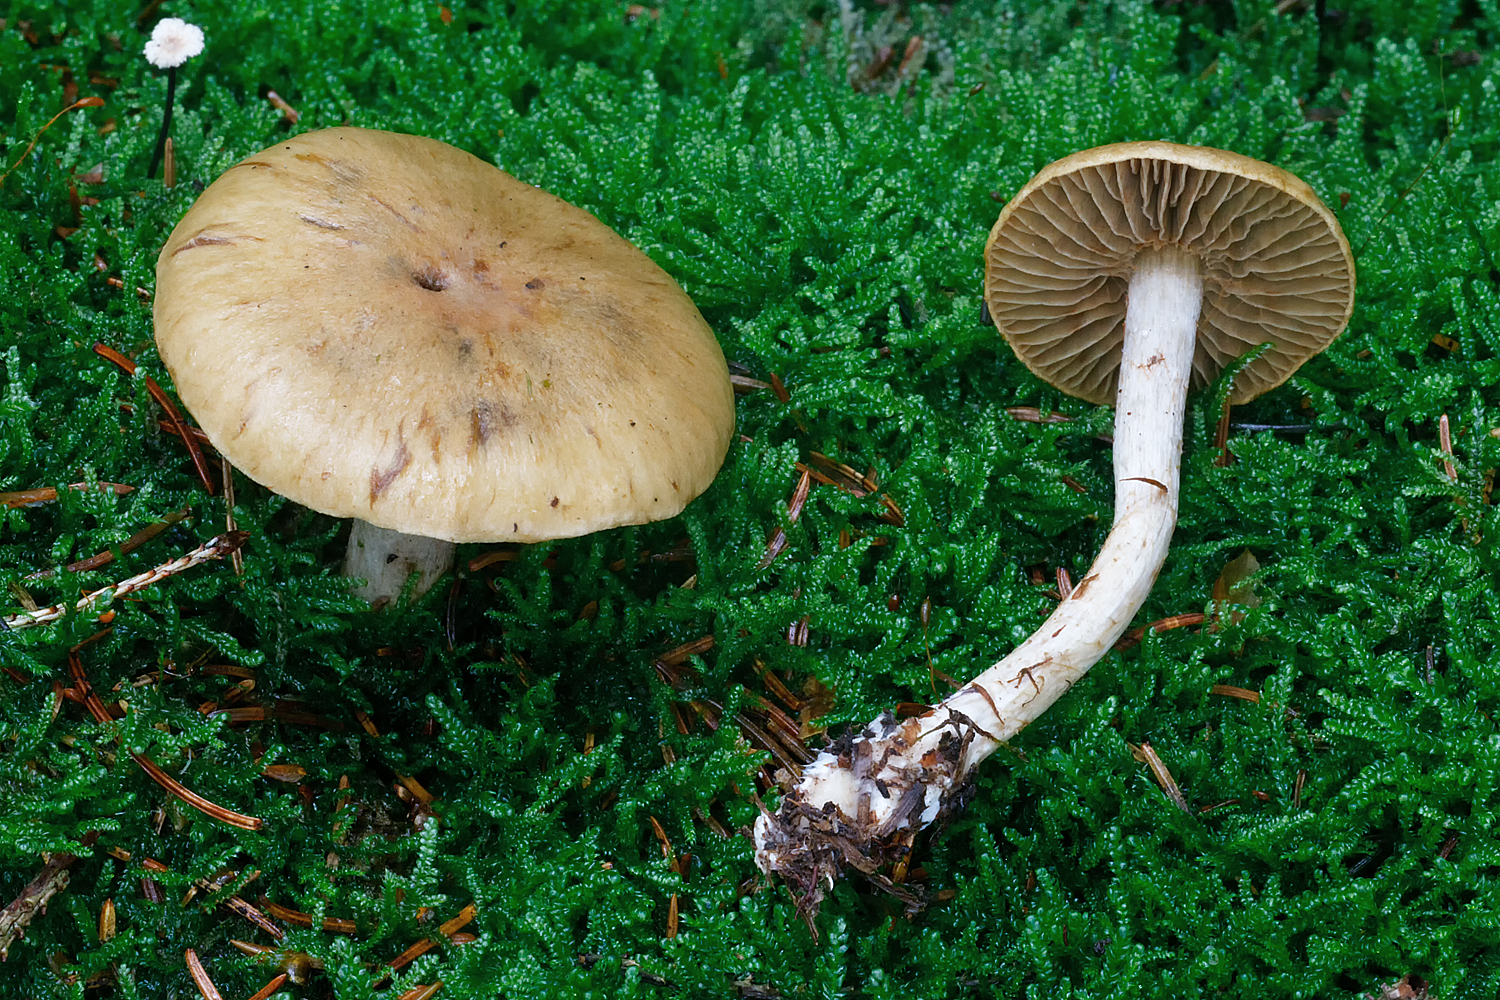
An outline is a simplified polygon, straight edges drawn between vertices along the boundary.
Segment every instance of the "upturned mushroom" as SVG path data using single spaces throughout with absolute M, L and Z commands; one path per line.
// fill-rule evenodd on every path
M 759 867 L 782 875 L 811 911 L 846 866 L 872 874 L 907 850 L 917 832 L 950 808 L 976 765 L 1068 691 L 1118 640 L 1142 604 L 1164 561 L 1176 520 L 1183 421 L 1188 389 L 1209 383 L 1225 365 L 1266 342 L 1272 346 L 1237 374 L 1230 399 L 1242 403 L 1278 385 L 1343 331 L 1352 310 L 1355 282 L 1353 257 L 1336 219 L 1306 184 L 1286 171 L 1232 152 L 1160 142 L 1108 145 L 1069 156 L 1044 168 L 1004 207 L 986 245 L 986 303 L 997 327 L 1030 370 L 1061 389 L 1095 403 L 1115 403 L 1114 457 L 1115 513 L 1112 529 L 1089 571 L 1029 639 L 926 715 L 899 721 L 887 713 L 860 734 L 820 755 L 783 797 L 777 813 L 763 812 L 754 829 Z
M 451 565 L 456 542 L 537 542 L 673 516 L 711 483 L 727 450 L 735 420 L 726 363 L 712 332 L 683 290 L 642 252 L 586 212 L 449 145 L 427 138 L 354 128 L 335 128 L 292 137 L 235 165 L 208 188 L 173 230 L 158 259 L 154 316 L 157 345 L 182 399 L 217 448 L 248 477 L 300 504 L 336 517 L 354 518 L 345 573 L 370 580 L 362 595 L 377 604 L 391 599 L 415 570 L 424 589 Z

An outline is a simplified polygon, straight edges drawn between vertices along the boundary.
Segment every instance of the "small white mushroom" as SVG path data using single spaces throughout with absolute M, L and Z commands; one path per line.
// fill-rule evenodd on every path
M 711 331 L 684 291 L 643 253 L 586 212 L 449 145 L 426 138 L 353 128 L 335 128 L 292 137 L 237 164 L 212 184 L 173 230 L 158 259 L 154 316 L 157 344 L 182 399 L 217 448 L 245 475 L 298 503 L 333 516 L 355 518 L 346 572 L 371 581 L 360 593 L 375 604 L 394 597 L 412 570 L 423 573 L 423 590 L 450 566 L 455 542 L 537 542 L 674 516 L 711 483 L 727 451 L 735 421 L 726 361 Z
M 1031 371 L 1074 396 L 1117 406 L 1114 439 L 1115 515 L 1112 530 L 1089 571 L 1033 636 L 928 714 L 898 722 L 887 713 L 857 737 L 822 754 L 783 797 L 778 812 L 761 814 L 754 831 L 759 866 L 782 876 L 811 910 L 844 867 L 872 872 L 908 850 L 916 833 L 950 807 L 976 765 L 1048 708 L 1115 644 L 1143 603 L 1164 561 L 1176 520 L 1181 441 L 1187 391 L 1210 382 L 1225 365 L 1266 341 L 1273 345 L 1237 376 L 1231 399 L 1240 403 L 1276 386 L 1342 332 L 1352 309 L 1355 281 L 1353 257 L 1336 219 L 1305 183 L 1285 171 L 1234 153 L 1156 141 L 1104 146 L 1069 156 L 1043 169 L 1003 210 L 986 247 L 986 302 L 998 328 Z

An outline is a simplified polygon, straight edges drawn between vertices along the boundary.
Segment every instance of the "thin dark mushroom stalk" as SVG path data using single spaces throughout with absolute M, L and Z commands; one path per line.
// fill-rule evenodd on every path
M 152 65 L 167 70 L 167 92 L 161 128 L 154 149 L 147 176 L 154 177 L 162 163 L 169 138 L 175 99 L 177 68 L 203 51 L 204 37 L 201 29 L 178 18 L 165 18 L 158 22 L 144 48 L 143 54 Z
M 888 712 L 858 735 L 825 751 L 791 784 L 776 813 L 764 812 L 754 827 L 758 865 L 785 878 L 810 914 L 841 871 L 850 866 L 870 876 L 906 853 L 918 831 L 962 805 L 974 768 L 1072 688 L 1120 639 L 1143 604 L 1165 560 L 1176 522 L 1183 422 L 1189 387 L 1206 385 L 1230 362 L 1268 341 L 1272 345 L 1239 370 L 1230 401 L 1243 402 L 1277 385 L 1342 331 L 1353 305 L 1353 258 L 1334 217 L 1304 182 L 1280 169 L 1228 152 L 1147 141 L 1106 147 L 1073 155 L 1042 170 L 1003 211 L 986 248 L 986 300 L 998 328 L 1031 371 L 1077 397 L 1116 405 L 1114 436 L 1115 515 L 1111 530 L 1091 568 L 1032 636 L 930 712 L 900 721 Z

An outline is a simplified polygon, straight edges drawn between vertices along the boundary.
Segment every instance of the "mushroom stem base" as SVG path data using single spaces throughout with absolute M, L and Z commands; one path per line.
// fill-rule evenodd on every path
M 1131 280 L 1116 404 L 1114 467 L 1116 509 L 1112 530 L 1088 572 L 1038 630 L 1012 652 L 924 716 L 899 721 L 884 715 L 858 736 L 835 744 L 807 767 L 783 797 L 777 813 L 763 812 L 754 829 L 759 867 L 788 881 L 804 909 L 815 911 L 825 889 L 848 866 L 872 876 L 908 851 L 918 830 L 966 804 L 971 769 L 1046 710 L 1112 648 L 1141 607 L 1165 559 L 1176 517 L 1183 420 L 1203 284 L 1195 257 L 1170 249 L 1143 251 Z
M 406 534 L 355 519 L 351 529 L 344 568 L 344 576 L 365 579 L 364 585 L 353 588 L 352 593 L 379 608 L 392 603 L 401 593 L 410 575 L 415 572 L 421 574 L 412 593 L 413 600 L 424 593 L 452 568 L 457 546 L 452 542 Z

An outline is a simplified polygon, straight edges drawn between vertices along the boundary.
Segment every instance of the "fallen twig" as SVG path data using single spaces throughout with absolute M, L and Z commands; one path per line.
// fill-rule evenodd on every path
M 0 961 L 7 960 L 9 946 L 17 939 L 23 936 L 26 928 L 35 916 L 44 914 L 49 901 L 69 883 L 68 869 L 79 859 L 74 854 L 59 852 L 52 855 L 40 872 L 0 914 Z
M 57 604 L 32 612 L 23 612 L 16 615 L 0 618 L 0 623 L 11 629 L 50 624 L 59 620 L 71 611 L 85 611 L 102 600 L 112 600 L 144 589 L 172 576 L 212 559 L 218 559 L 238 549 L 249 537 L 247 532 L 240 531 L 221 534 L 181 557 L 110 586 L 91 592 L 73 604 Z

